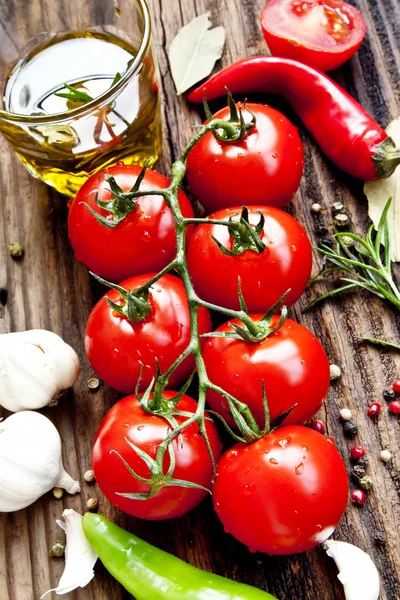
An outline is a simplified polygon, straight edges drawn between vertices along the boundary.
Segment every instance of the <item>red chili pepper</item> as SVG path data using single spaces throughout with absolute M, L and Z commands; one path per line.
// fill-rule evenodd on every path
M 197 88 L 188 95 L 188 101 L 201 103 L 205 94 L 209 100 L 226 94 L 226 87 L 233 93 L 263 92 L 283 95 L 290 103 L 304 124 L 310 131 L 325 154 L 343 170 L 363 180 L 371 180 L 390 176 L 400 162 L 400 149 L 396 148 L 393 141 L 355 99 L 324 74 L 304 64 L 293 60 L 276 57 L 258 56 L 241 60 L 229 66 L 210 78 L 205 84 Z

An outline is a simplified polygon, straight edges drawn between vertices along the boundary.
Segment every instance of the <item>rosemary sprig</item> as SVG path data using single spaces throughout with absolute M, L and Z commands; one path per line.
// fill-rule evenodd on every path
M 369 338 L 365 337 L 360 340 L 364 342 L 369 342 L 369 343 L 381 346 L 394 350 L 400 351 L 400 345 L 380 339 L 374 338 Z
M 338 278 L 344 285 L 329 291 L 319 296 L 313 300 L 305 307 L 304 312 L 322 300 L 335 295 L 343 291 L 359 287 L 367 290 L 379 297 L 390 302 L 396 309 L 400 310 L 400 292 L 393 277 L 391 259 L 391 246 L 387 216 L 391 204 L 392 198 L 389 198 L 381 216 L 376 234 L 374 234 L 374 225 L 370 226 L 365 239 L 350 232 L 335 233 L 336 243 L 336 248 L 331 248 L 323 243 L 318 249 L 325 257 L 325 267 L 313 281 L 326 274 L 338 271 L 344 272 L 348 275 Z M 344 243 L 343 238 L 351 238 L 355 245 L 349 246 Z
M 69 91 L 63 92 L 56 92 L 54 95 L 68 100 L 74 102 L 80 102 L 87 103 L 93 101 L 94 99 L 91 95 L 68 84 L 64 82 L 64 88 Z M 117 72 L 112 81 L 110 88 L 114 86 L 121 78 L 121 73 Z

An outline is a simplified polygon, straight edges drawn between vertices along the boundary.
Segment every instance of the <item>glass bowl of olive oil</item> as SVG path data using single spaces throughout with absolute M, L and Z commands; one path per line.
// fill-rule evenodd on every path
M 9 0 L 0 6 L 0 82 L 2 86 L 2 105 L 0 109 L 0 130 L 30 173 L 68 196 L 73 196 L 85 180 L 93 173 L 108 165 L 121 161 L 127 164 L 154 164 L 161 153 L 161 133 L 158 68 L 151 36 L 151 24 L 149 10 L 145 0 L 68 0 L 30 0 L 31 14 L 40 11 L 40 18 L 30 18 L 25 0 Z

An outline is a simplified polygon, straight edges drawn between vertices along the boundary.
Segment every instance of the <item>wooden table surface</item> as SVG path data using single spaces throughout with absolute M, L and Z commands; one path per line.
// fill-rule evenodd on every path
M 94 287 L 84 266 L 75 261 L 66 233 L 67 200 L 37 180 L 31 178 L 4 141 L 0 139 L 0 333 L 41 327 L 58 333 L 77 350 L 82 362 L 82 373 L 73 390 L 66 393 L 57 407 L 43 411 L 58 427 L 64 443 L 63 453 L 66 470 L 82 482 L 82 494 L 57 500 L 49 493 L 26 510 L 0 516 L 0 596 L 2 600 L 34 600 L 57 583 L 63 568 L 63 561 L 48 558 L 48 549 L 61 536 L 54 523 L 65 507 L 84 512 L 87 499 L 98 496 L 102 513 L 152 543 L 197 566 L 266 589 L 282 600 L 342 600 L 344 596 L 333 562 L 320 547 L 304 554 L 281 558 L 252 553 L 224 531 L 208 500 L 182 519 L 155 524 L 126 517 L 105 501 L 97 487 L 83 483 L 83 473 L 89 468 L 92 439 L 105 412 L 120 396 L 103 384 L 97 392 L 89 392 L 86 381 L 93 375 L 83 350 L 83 336 L 86 319 L 100 290 Z M 301 310 L 312 294 L 307 290 L 290 315 L 315 332 L 325 347 L 331 362 L 341 366 L 342 378 L 331 385 L 327 399 L 318 416 L 327 423 L 328 435 L 334 437 L 350 471 L 349 450 L 354 441 L 345 438 L 338 417 L 340 408 L 351 408 L 360 431 L 355 441 L 365 446 L 370 461 L 368 471 L 375 483 L 363 509 L 350 504 L 334 538 L 354 543 L 370 553 L 381 574 L 381 600 L 400 599 L 400 420 L 389 416 L 385 405 L 377 424 L 365 416 L 371 400 L 383 401 L 381 392 L 400 372 L 400 356 L 358 343 L 359 336 L 372 336 L 400 340 L 400 318 L 389 306 L 361 291 L 326 303 L 302 316 Z M 227 41 L 220 67 L 245 56 L 267 53 L 258 18 L 263 0 L 153 0 L 151 8 L 161 73 L 164 120 L 164 155 L 157 168 L 167 174 L 172 160 L 190 139 L 192 125 L 200 122 L 199 108 L 187 105 L 184 97 L 176 97 L 167 58 L 167 48 L 181 26 L 208 9 L 214 24 L 226 26 Z M 356 57 L 332 75 L 385 127 L 398 113 L 400 8 L 396 0 L 356 0 L 367 21 L 367 37 Z M 346 205 L 354 232 L 365 232 L 368 224 L 366 201 L 362 191 L 362 184 L 341 172 L 323 156 L 287 104 L 276 98 L 264 99 L 282 110 L 298 125 L 304 145 L 306 164 L 301 187 L 289 208 L 316 243 L 316 225 L 309 208 L 314 201 L 324 206 L 318 229 L 332 227 L 332 202 L 339 201 Z M 121 600 L 131 597 L 98 565 L 95 579 L 87 588 L 68 595 L 75 600 Z M 22 261 L 11 260 L 7 249 L 10 241 L 21 240 L 26 251 Z M 378 459 L 382 447 L 391 449 L 392 461 L 385 465 Z M 320 260 L 316 254 L 314 269 Z

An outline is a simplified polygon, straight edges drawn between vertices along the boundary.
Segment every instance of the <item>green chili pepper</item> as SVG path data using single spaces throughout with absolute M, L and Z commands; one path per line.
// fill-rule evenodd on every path
M 84 533 L 108 571 L 138 600 L 277 600 L 275 597 L 261 590 L 198 569 L 140 539 L 98 514 L 86 513 L 82 520 Z

